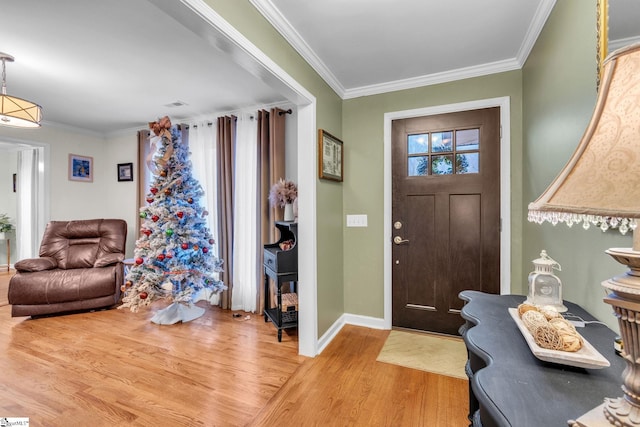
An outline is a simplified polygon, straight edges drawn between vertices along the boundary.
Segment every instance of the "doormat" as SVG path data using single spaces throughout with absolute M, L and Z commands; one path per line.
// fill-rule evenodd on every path
M 392 330 L 376 360 L 380 362 L 387 363 L 447 376 L 463 379 L 468 379 L 464 369 L 467 361 L 467 351 L 464 343 L 461 338 L 433 335 L 421 333 Z

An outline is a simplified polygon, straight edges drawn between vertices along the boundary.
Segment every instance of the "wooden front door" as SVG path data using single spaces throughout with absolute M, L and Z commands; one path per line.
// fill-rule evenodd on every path
M 500 109 L 496 107 L 469 111 L 397 120 L 392 122 L 392 193 L 392 322 L 394 326 L 456 335 L 463 321 L 459 313 L 463 303 L 457 296 L 460 291 L 468 289 L 499 294 L 500 284 Z

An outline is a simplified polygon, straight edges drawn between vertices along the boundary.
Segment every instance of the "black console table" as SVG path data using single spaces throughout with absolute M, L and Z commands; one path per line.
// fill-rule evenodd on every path
M 282 338 L 282 330 L 297 327 L 298 323 L 298 312 L 296 308 L 283 311 L 282 306 L 282 293 L 281 288 L 283 283 L 291 282 L 293 286 L 292 292 L 296 292 L 295 287 L 298 279 L 297 256 L 297 223 L 293 222 L 277 221 L 275 224 L 280 233 L 280 237 L 278 242 L 270 244 L 264 245 L 264 279 L 265 301 L 264 316 L 265 322 L 271 321 L 276 326 L 278 341 L 280 342 Z M 271 309 L 269 286 L 269 278 L 273 279 L 276 285 L 276 307 Z M 285 250 L 281 248 L 281 244 L 288 241 L 292 242 L 291 246 Z
M 581 335 L 599 351 L 610 363 L 611 367 L 600 369 L 584 369 L 541 361 L 532 354 L 524 338 L 508 312 L 508 308 L 517 307 L 526 297 L 515 295 L 493 295 L 475 291 L 463 291 L 459 295 L 466 303 L 461 313 L 466 323 L 459 329 L 468 350 L 467 374 L 469 378 L 469 415 L 470 425 L 476 427 L 510 426 L 519 427 L 566 426 L 569 419 L 576 419 L 602 403 L 605 397 L 615 398 L 621 396 L 622 372 L 626 365 L 623 359 L 614 353 L 614 332 L 602 324 L 590 324 L 578 329 Z M 578 305 L 566 302 L 569 312 L 588 321 L 595 319 Z

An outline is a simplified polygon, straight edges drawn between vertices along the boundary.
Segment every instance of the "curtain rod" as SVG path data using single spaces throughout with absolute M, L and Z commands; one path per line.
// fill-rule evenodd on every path
M 187 129 L 191 126 L 195 128 L 196 128 L 199 126 L 196 124 L 192 125 L 184 125 Z M 214 124 L 211 122 L 207 122 L 207 126 L 211 126 Z
M 279 110 L 278 115 L 282 116 L 280 115 L 287 114 L 292 114 L 292 109 L 289 109 L 285 111 L 280 111 Z

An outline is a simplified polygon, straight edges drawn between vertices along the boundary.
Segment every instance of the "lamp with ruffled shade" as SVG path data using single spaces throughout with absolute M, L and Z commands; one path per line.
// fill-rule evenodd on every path
M 529 205 L 528 221 L 540 223 L 547 221 L 555 225 L 561 221 L 569 226 L 580 223 L 585 229 L 595 225 L 605 231 L 610 228 L 616 228 L 624 234 L 631 230 L 634 235 L 632 248 L 611 248 L 605 252 L 630 269 L 625 274 L 606 280 L 601 284 L 611 293 L 603 300 L 612 306 L 618 320 L 624 345 L 623 353 L 627 366 L 623 374 L 622 397 L 614 399 L 607 398 L 604 403 L 570 424 L 575 427 L 608 425 L 640 426 L 640 294 L 640 230 L 635 229 L 640 214 L 640 43 L 616 50 L 605 61 L 594 113 L 588 126 L 575 152 L 557 177 L 540 197 Z

